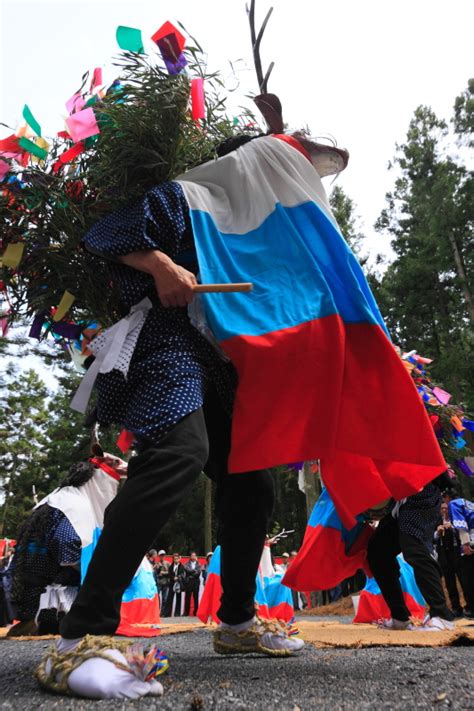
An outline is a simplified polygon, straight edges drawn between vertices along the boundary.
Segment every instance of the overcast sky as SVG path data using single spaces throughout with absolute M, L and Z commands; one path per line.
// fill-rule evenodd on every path
M 387 162 L 393 157 L 395 143 L 403 141 L 409 121 L 417 104 L 428 104 L 442 117 L 449 118 L 455 96 L 465 89 L 472 70 L 472 29 L 474 25 L 474 2 L 470 0 L 384 0 L 332 0 L 328 2 L 296 0 L 257 0 L 257 17 L 261 20 L 271 3 L 275 8 L 261 48 L 265 66 L 273 59 L 276 65 L 268 87 L 282 99 L 285 120 L 294 128 L 308 125 L 314 135 L 331 133 L 340 145 L 349 148 L 351 157 L 348 168 L 337 181 L 355 201 L 368 233 L 384 205 L 384 195 L 393 183 L 394 174 L 387 171 Z M 15 127 L 20 123 L 23 104 L 28 104 L 47 135 L 63 128 L 64 103 L 79 86 L 81 74 L 97 65 L 104 68 L 104 81 L 113 81 L 114 70 L 109 61 L 117 51 L 115 29 L 120 24 L 140 28 L 146 41 L 164 21 L 181 21 L 207 51 L 209 69 L 223 68 L 231 87 L 236 86 L 226 61 L 243 59 L 248 70 L 240 72 L 239 101 L 250 91 L 257 93 L 244 0 L 175 0 L 169 3 L 141 0 L 118 1 L 112 0 L 1 0 L 1 92 L 0 121 Z M 376 251 L 380 238 L 372 238 L 370 247 Z M 9 132 L 0 126 L 0 138 Z

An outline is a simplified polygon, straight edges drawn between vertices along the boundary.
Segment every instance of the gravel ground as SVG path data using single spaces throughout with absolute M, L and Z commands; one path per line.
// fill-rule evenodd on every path
M 277 707 L 279 711 L 305 711 L 311 709 L 403 709 L 451 707 L 457 709 L 474 709 L 474 651 L 472 647 L 438 648 L 374 648 L 355 650 L 317 650 L 308 645 L 299 656 L 285 659 L 250 656 L 221 657 L 213 652 L 209 633 L 206 629 L 165 637 L 162 641 L 163 648 L 170 657 L 171 670 L 163 679 L 165 693 L 163 697 L 126 702 L 118 701 L 93 701 L 58 697 L 39 690 L 31 673 L 49 643 L 44 641 L 26 642 L 0 640 L 0 710 L 99 709 L 130 709 L 170 711 L 209 709 L 239 711 L 243 709 L 264 710 Z

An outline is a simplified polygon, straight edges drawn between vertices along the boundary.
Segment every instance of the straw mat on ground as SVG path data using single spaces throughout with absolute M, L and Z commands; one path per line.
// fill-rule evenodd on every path
M 316 621 L 298 621 L 298 626 L 302 639 L 318 648 L 357 648 L 377 646 L 405 646 L 432 647 L 466 645 L 474 645 L 474 622 L 467 620 L 456 621 L 456 630 L 441 632 L 391 631 L 381 629 L 369 624 L 344 624 L 336 622 L 321 622 Z

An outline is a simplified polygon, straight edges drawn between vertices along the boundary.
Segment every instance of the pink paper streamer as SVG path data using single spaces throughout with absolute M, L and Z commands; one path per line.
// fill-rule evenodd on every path
M 69 114 L 80 111 L 83 107 L 86 102 L 81 96 L 80 94 L 76 93 L 66 102 L 66 107 Z
M 91 81 L 90 90 L 91 93 L 101 85 L 102 85 L 102 68 L 99 67 L 94 69 L 93 76 Z
M 433 389 L 433 393 L 439 402 L 440 402 L 445 405 L 447 405 L 452 396 L 451 394 L 438 387 L 434 387 Z
M 88 107 L 72 115 L 66 119 L 66 124 L 69 132 L 74 142 L 78 142 L 82 140 L 97 134 L 100 132 L 92 107 Z
M 5 337 L 7 334 L 9 326 L 8 325 L 8 319 L 4 317 L 5 318 L 0 319 L 0 331 L 2 336 Z
M 204 81 L 203 78 L 196 78 L 191 80 L 191 103 L 192 117 L 195 121 L 205 118 L 204 85 Z
M 5 161 L 0 158 L 0 180 L 2 180 L 9 171 L 10 169 L 10 164 L 6 161 Z

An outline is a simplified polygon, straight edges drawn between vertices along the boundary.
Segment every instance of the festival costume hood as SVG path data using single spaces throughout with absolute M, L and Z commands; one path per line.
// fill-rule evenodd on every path
M 235 365 L 239 378 L 234 410 L 229 472 L 251 471 L 297 461 L 320 459 L 327 487 L 345 527 L 353 528 L 356 515 L 390 497 L 400 499 L 416 492 L 447 468 L 427 415 L 413 383 L 391 343 L 386 328 L 362 270 L 338 229 L 320 178 L 304 154 L 276 136 L 258 138 L 218 160 L 201 165 L 178 178 L 189 205 L 202 283 L 254 282 L 252 294 L 205 294 L 203 298 L 207 320 L 219 345 Z

